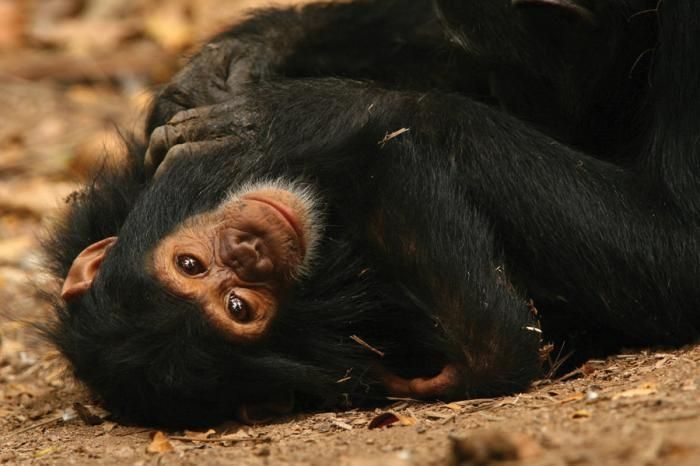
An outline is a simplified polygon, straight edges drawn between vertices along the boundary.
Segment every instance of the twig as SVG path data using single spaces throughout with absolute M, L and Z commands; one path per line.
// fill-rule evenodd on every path
M 391 140 L 405 133 L 410 131 L 410 129 L 408 128 L 402 128 L 400 129 L 386 134 L 382 140 L 378 142 L 379 146 L 383 147 Z
M 464 400 L 453 402 L 451 403 L 463 406 L 487 403 L 493 403 L 496 401 L 492 398 L 473 398 L 475 399 Z
M 438 419 L 449 419 L 455 415 L 453 414 L 444 414 L 433 411 L 426 411 L 422 413 L 420 414 L 422 414 L 429 418 Z
M 34 424 L 27 427 L 21 428 L 8 434 L 3 438 L 7 439 L 26 432 L 32 430 L 46 426 L 60 421 L 63 419 L 63 415 L 59 415 L 54 417 Z
M 562 382 L 576 377 L 579 376 L 585 377 L 585 372 L 581 369 L 583 368 L 577 368 L 567 373 L 556 379 L 557 382 Z
M 249 441 L 265 443 L 269 443 L 273 440 L 269 437 L 245 438 L 192 438 L 185 436 L 168 436 L 169 439 L 186 442 L 193 442 L 216 443 L 224 443 L 226 442 L 237 443 Z
M 366 342 L 356 335 L 353 335 L 349 338 L 365 348 L 373 352 L 383 358 L 385 357 L 385 353 L 377 349 Z
M 342 429 L 350 431 L 351 430 L 353 430 L 353 427 L 350 425 L 344 422 L 337 420 L 331 422 L 331 424 L 336 426 Z

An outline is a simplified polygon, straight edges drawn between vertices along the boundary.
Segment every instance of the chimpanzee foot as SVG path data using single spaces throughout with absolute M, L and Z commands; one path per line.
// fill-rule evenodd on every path
M 455 364 L 448 364 L 443 367 L 440 373 L 432 377 L 420 377 L 408 379 L 386 372 L 382 374 L 382 383 L 391 396 L 407 397 L 419 399 L 427 399 L 444 397 L 450 394 L 460 385 L 460 376 Z

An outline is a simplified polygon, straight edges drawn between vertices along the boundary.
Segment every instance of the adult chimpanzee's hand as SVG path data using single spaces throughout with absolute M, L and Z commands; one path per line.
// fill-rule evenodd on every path
M 151 134 L 145 158 L 145 166 L 157 175 L 167 168 L 176 158 L 204 153 L 217 147 L 228 147 L 252 141 L 254 134 L 254 126 L 262 119 L 255 115 L 255 110 L 244 104 L 245 99 L 241 97 L 218 104 L 184 110 L 177 113 L 165 124 L 154 129 Z
M 403 127 L 406 117 L 415 113 L 421 94 L 391 92 L 362 82 L 332 78 L 319 79 L 285 79 L 238 86 L 237 90 L 231 90 L 228 100 L 211 105 L 195 107 L 178 112 L 167 122 L 156 127 L 151 133 L 145 164 L 153 172 L 161 172 L 181 155 L 195 156 L 217 148 L 230 148 L 234 145 L 260 143 L 267 148 L 282 149 L 299 154 L 312 153 L 321 148 L 326 153 L 332 152 L 332 148 L 347 148 L 349 139 L 363 131 L 363 141 L 375 146 L 383 136 Z

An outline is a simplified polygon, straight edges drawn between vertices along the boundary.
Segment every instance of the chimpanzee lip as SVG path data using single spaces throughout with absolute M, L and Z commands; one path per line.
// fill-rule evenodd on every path
M 265 196 L 256 194 L 254 195 L 245 195 L 244 198 L 262 203 L 268 205 L 279 214 L 280 214 L 289 225 L 295 233 L 299 241 L 300 248 L 303 256 L 306 251 L 304 235 L 297 216 L 292 210 L 282 203 L 276 201 Z

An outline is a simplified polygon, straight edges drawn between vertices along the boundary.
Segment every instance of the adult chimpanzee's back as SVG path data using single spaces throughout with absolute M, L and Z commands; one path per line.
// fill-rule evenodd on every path
M 57 319 L 48 332 L 83 379 L 117 415 L 137 421 L 176 425 L 205 423 L 233 416 L 252 422 L 297 407 L 376 402 L 388 395 L 447 399 L 504 394 L 524 389 L 540 372 L 540 343 L 566 340 L 568 347 L 610 350 L 620 345 L 682 344 L 696 340 L 700 332 L 698 214 L 700 195 L 695 116 L 700 106 L 700 59 L 692 51 L 700 36 L 700 6 L 691 0 L 657 1 L 443 1 L 432 2 L 370 0 L 259 12 L 205 46 L 159 95 L 148 123 L 150 146 L 132 149 L 128 166 L 103 174 L 76 197 L 66 220 L 57 227 L 47 248 L 57 277 L 65 279 Z

